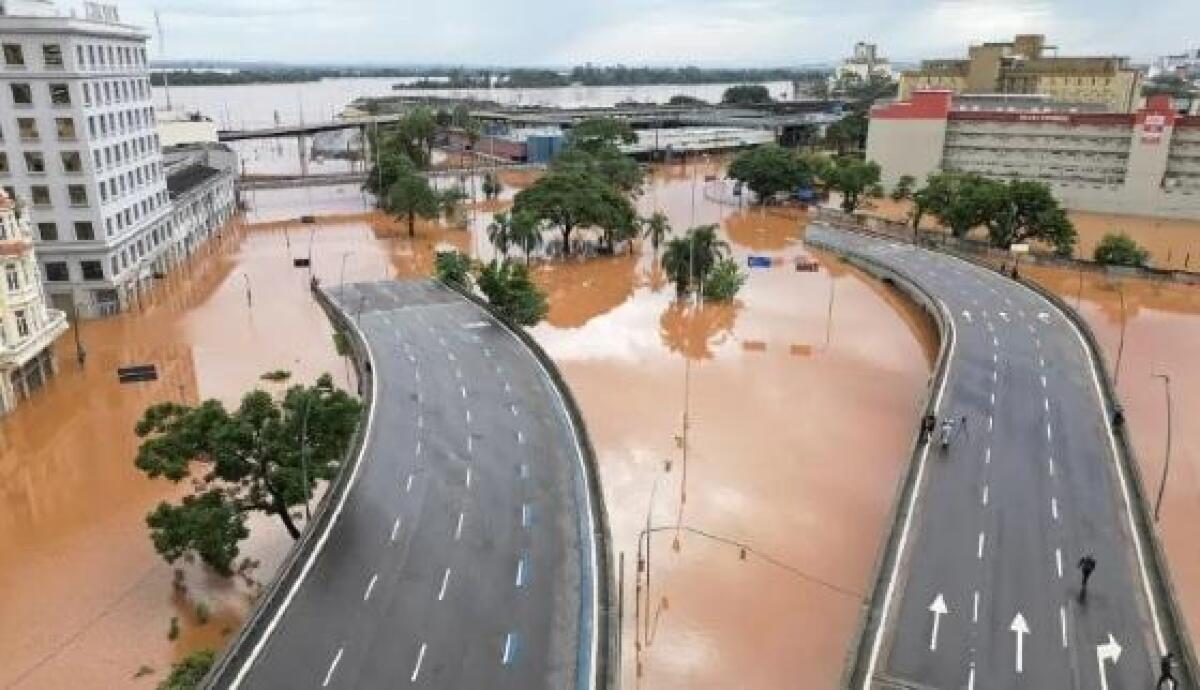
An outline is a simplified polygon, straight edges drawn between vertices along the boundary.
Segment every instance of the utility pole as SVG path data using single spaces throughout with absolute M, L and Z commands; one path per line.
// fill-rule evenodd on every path
M 1163 380 L 1167 414 L 1166 447 L 1164 465 L 1154 509 L 1154 521 L 1158 522 L 1170 464 L 1172 440 L 1172 405 L 1170 383 L 1170 374 L 1160 373 L 1152 375 Z
M 82 368 L 86 362 L 87 353 L 82 341 L 81 327 L 82 323 L 79 314 L 79 307 L 78 302 L 73 299 L 72 304 L 72 310 L 74 338 L 78 365 Z
M 306 394 L 304 409 L 301 422 L 301 443 L 300 447 L 302 479 L 305 493 L 305 514 L 306 524 L 311 523 L 311 513 L 310 509 L 311 493 L 311 489 L 308 478 L 307 455 L 307 423 L 310 406 L 310 397 L 312 393 L 311 390 Z
M 154 14 L 156 27 L 159 39 L 160 58 L 166 60 L 165 39 L 159 12 L 156 8 Z M 164 90 L 165 94 L 167 111 L 172 111 L 172 105 L 169 86 L 168 70 L 164 68 L 162 73 Z
M 247 273 L 243 273 L 243 277 L 245 282 L 247 304 L 248 308 L 252 308 L 252 296 L 251 291 L 250 280 Z
M 1115 284 L 1119 295 L 1120 303 L 1120 335 L 1118 351 L 1114 371 L 1114 388 L 1118 385 L 1121 368 L 1125 339 L 1126 325 L 1126 304 L 1123 289 L 1119 281 Z

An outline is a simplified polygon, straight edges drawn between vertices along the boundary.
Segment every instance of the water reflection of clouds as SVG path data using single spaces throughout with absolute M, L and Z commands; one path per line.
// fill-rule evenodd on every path
M 570 328 L 555 328 L 543 322 L 531 330 L 537 340 L 556 361 L 590 361 L 607 359 L 628 362 L 641 362 L 664 358 L 665 352 L 659 335 L 658 318 L 671 300 L 673 295 L 666 291 L 655 293 L 645 289 L 634 290 L 633 298 L 605 314 L 588 321 L 584 327 Z

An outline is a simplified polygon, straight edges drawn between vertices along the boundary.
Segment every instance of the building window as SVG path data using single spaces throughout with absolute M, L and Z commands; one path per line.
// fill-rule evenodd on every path
M 9 86 L 14 105 L 32 105 L 32 91 L 29 83 L 14 83 Z
M 66 83 L 49 83 L 50 100 L 53 105 L 70 105 L 71 101 L 69 87 Z
M 43 44 L 42 49 L 44 65 L 48 68 L 57 68 L 61 69 L 64 65 L 61 46 L 57 44 Z
M 49 187 L 45 185 L 31 185 L 31 196 L 33 205 L 40 207 L 50 207 L 51 201 Z
M 3 52 L 6 65 L 12 67 L 22 67 L 25 65 L 22 46 L 18 44 L 9 44 L 7 43 L 3 45 Z
M 36 121 L 34 118 L 17 118 L 20 137 L 23 141 L 37 141 L 39 137 Z
M 57 241 L 58 239 L 57 227 L 55 223 L 51 222 L 39 222 L 37 226 L 40 238 L 43 241 Z
M 59 141 L 72 141 L 76 140 L 77 136 L 76 130 L 73 118 L 67 117 L 55 118 L 56 129 Z
M 14 313 L 19 338 L 27 338 L 30 334 L 30 329 L 25 310 L 16 310 Z
M 82 173 L 82 161 L 79 152 L 71 151 L 60 152 L 64 171 L 68 173 Z
M 74 223 L 75 236 L 78 241 L 91 241 L 95 239 L 93 224 L 89 221 L 78 221 Z
M 83 206 L 87 206 L 88 202 L 85 185 L 73 184 L 67 186 L 70 205 L 78 207 Z
M 24 152 L 24 157 L 26 168 L 29 173 L 42 174 L 46 173 L 44 157 L 42 153 L 38 152 Z
M 3 152 L 0 152 L 0 174 L 5 174 L 9 172 L 7 153 Z
M 91 260 L 87 260 L 79 262 L 84 280 L 104 280 L 104 275 L 101 261 Z
M 20 277 L 16 265 L 7 263 L 5 272 L 6 274 L 6 281 L 9 292 L 17 292 L 20 288 Z

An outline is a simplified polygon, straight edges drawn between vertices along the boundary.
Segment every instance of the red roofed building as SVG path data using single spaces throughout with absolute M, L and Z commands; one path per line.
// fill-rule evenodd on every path
M 910 100 L 881 105 L 871 110 L 866 157 L 881 165 L 883 185 L 893 187 L 902 175 L 911 175 L 919 181 L 935 171 L 973 172 L 994 179 L 1030 179 L 1047 183 L 1066 207 L 1079 210 L 1181 218 L 1200 218 L 1200 117 L 1176 115 L 1166 97 L 1152 97 L 1146 107 L 1133 113 L 1090 112 L 1032 97 L 982 105 L 977 100 L 956 98 L 949 90 L 916 91 Z

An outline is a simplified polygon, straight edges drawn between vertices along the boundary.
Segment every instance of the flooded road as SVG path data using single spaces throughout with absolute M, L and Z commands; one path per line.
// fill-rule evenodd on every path
M 662 208 L 680 231 L 691 223 L 719 222 L 740 263 L 750 251 L 779 257 L 776 266 L 754 272 L 734 304 L 698 307 L 679 304 L 651 253 L 535 266 L 534 277 L 550 291 L 551 313 L 533 332 L 562 368 L 582 407 L 600 460 L 616 552 L 624 553 L 626 683 L 646 688 L 835 688 L 907 453 L 936 342 L 927 321 L 896 294 L 828 256 L 816 255 L 820 271 L 800 274 L 786 259 L 802 254 L 802 219 L 723 207 L 703 199 L 704 170 L 676 166 L 657 173 L 638 202 L 643 213 Z M 222 244 L 161 285 L 142 311 L 82 326 L 89 359 L 80 372 L 69 334 L 57 346 L 62 373 L 38 399 L 0 423 L 0 485 L 6 505 L 0 528 L 0 686 L 25 689 L 74 687 L 81 676 L 97 687 L 154 687 L 173 659 L 192 649 L 217 646 L 238 627 L 258 586 L 242 578 L 227 583 L 181 562 L 182 580 L 152 550 L 143 521 L 145 512 L 180 489 L 135 471 L 133 425 L 145 405 L 163 399 L 217 397 L 232 405 L 251 386 L 280 389 L 257 378 L 267 369 L 286 368 L 305 381 L 326 370 L 349 386 L 347 366 L 333 351 L 328 322 L 307 294 L 307 271 L 292 268 L 291 258 L 312 253 L 314 274 L 327 282 L 372 279 L 430 273 L 435 246 L 444 243 L 487 257 L 486 224 L 507 201 L 482 204 L 465 215 L 472 233 L 423 222 L 414 241 L 397 222 L 363 213 L 304 226 L 288 217 L 352 211 L 355 193 L 258 192 L 252 217 L 274 221 L 228 232 Z M 241 555 L 262 563 L 249 578 L 266 581 L 290 542 L 273 521 L 256 520 Z M 651 521 L 650 617 L 634 606 L 639 532 Z M 112 369 L 120 363 L 158 363 L 161 379 L 141 387 L 118 386 Z M 505 199 L 533 176 L 505 175 Z M 635 619 L 647 634 L 637 675 Z M 680 441 L 685 404 L 689 421 L 686 465 Z M 180 618 L 181 635 L 168 640 L 171 617 Z M 201 626 L 195 611 L 202 602 L 209 621 Z

